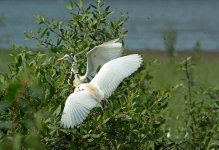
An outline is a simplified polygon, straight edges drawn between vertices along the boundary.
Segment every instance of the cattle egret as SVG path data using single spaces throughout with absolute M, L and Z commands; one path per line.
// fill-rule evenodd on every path
M 71 68 L 71 72 L 69 80 L 68 79 L 69 84 L 71 83 L 70 81 L 73 77 L 74 76 L 75 80 L 74 78 L 73 84 L 75 87 L 81 83 L 90 81 L 88 79 L 93 77 L 96 73 L 98 68 L 107 62 L 113 59 L 120 57 L 123 49 L 122 46 L 123 45 L 119 42 L 119 39 L 116 39 L 109 41 L 100 45 L 95 47 L 88 52 L 87 53 L 87 67 L 86 72 L 83 76 L 79 76 L 77 66 L 77 62 L 75 56 L 69 55 L 67 54 L 63 57 L 58 59 L 59 61 L 62 60 L 69 60 L 69 59 L 73 60 L 72 66 Z
M 89 83 L 85 83 L 78 85 L 75 89 L 74 93 L 70 94 L 66 101 L 61 120 L 61 125 L 67 128 L 73 127 L 82 123 L 86 118 L 91 110 L 95 107 L 101 107 L 101 102 L 103 99 L 107 99 L 116 89 L 122 81 L 125 78 L 129 76 L 137 70 L 140 66 L 142 62 L 142 58 L 140 55 L 136 54 L 131 54 L 133 55 L 124 56 L 110 61 L 104 64 L 96 75 Z

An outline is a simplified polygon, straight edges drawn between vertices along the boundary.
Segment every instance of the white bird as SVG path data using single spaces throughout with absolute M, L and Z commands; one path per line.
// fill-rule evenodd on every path
M 81 84 L 77 86 L 74 93 L 70 94 L 66 101 L 61 120 L 61 125 L 68 128 L 73 127 L 82 123 L 86 118 L 91 110 L 95 107 L 101 107 L 101 101 L 108 98 L 116 89 L 122 81 L 122 80 L 130 75 L 137 70 L 140 66 L 142 62 L 142 58 L 140 55 L 136 54 L 131 54 L 133 55 L 124 56 L 110 61 L 103 65 L 100 70 L 92 80 L 88 83 Z
M 59 60 L 69 60 L 69 58 L 72 58 L 73 62 L 72 64 L 71 71 L 70 79 L 72 79 L 74 75 L 74 79 L 75 78 L 73 82 L 74 86 L 76 86 L 84 82 L 88 82 L 88 78 L 91 77 L 95 76 L 95 75 L 97 72 L 98 67 L 102 66 L 102 65 L 111 60 L 117 58 L 121 56 L 122 50 L 123 50 L 122 45 L 119 41 L 119 39 L 116 39 L 109 41 L 100 45 L 95 47 L 88 52 L 87 53 L 87 67 L 86 72 L 83 76 L 79 76 L 78 73 L 76 58 L 67 54 L 63 57 L 58 59 Z M 70 80 L 69 81 L 70 83 Z

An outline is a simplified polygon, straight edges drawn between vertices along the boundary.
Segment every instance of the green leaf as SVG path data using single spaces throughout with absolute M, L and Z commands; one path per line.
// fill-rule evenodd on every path
M 47 33 L 48 29 L 47 27 L 40 36 L 42 39 L 46 33 Z
M 145 77 L 145 79 L 150 80 L 154 78 L 153 76 L 147 73 Z
M 111 6 L 107 6 L 105 9 L 105 11 L 109 11 L 110 7 Z
M 22 135 L 18 133 L 18 134 L 15 135 L 14 140 L 13 149 L 17 150 L 20 149 L 22 142 Z
M 6 102 L 0 102 L 0 111 L 3 110 L 7 109 L 10 105 L 10 103 Z
M 70 3 L 66 5 L 66 8 L 70 10 L 73 10 L 74 3 L 71 1 Z
M 83 0 L 79 0 L 78 3 L 77 3 L 79 8 L 82 8 L 83 6 Z
M 219 101 L 216 101 L 215 104 L 216 107 L 219 108 Z
M 61 112 L 61 105 L 59 105 L 57 109 L 53 112 L 53 115 L 58 116 Z
M 15 99 L 21 87 L 21 85 L 19 83 L 15 82 L 16 83 L 11 83 L 8 88 L 7 91 L 6 95 L 5 96 L 5 100 L 9 102 L 13 102 Z
M 98 8 L 94 5 L 93 4 L 89 5 L 94 8 L 95 9 L 96 9 Z
M 50 36 L 50 32 L 48 30 L 46 34 L 47 37 Z
M 16 66 L 17 69 L 21 66 L 22 62 L 22 57 L 20 55 L 17 61 Z
M 12 122 L 0 120 L 0 129 L 4 129 L 2 128 L 6 129 L 10 129 L 12 125 Z
M 41 26 L 37 31 L 38 34 L 41 33 L 42 29 Z
M 57 45 L 60 45 L 62 41 L 61 37 L 60 39 L 57 39 Z
M 98 134 L 91 134 L 89 135 L 93 138 L 100 138 L 102 134 L 102 133 Z
M 111 119 L 109 118 L 108 118 L 104 120 L 103 124 L 105 124 Z

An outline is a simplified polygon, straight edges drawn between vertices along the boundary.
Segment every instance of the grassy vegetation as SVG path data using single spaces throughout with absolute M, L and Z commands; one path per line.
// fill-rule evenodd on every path
M 145 62 L 148 62 L 152 60 L 157 60 L 156 64 L 155 64 L 151 70 L 152 70 L 152 74 L 154 78 L 153 82 L 151 82 L 152 86 L 157 87 L 164 86 L 162 87 L 174 85 L 180 81 L 184 76 L 182 72 L 179 68 L 179 64 L 187 57 L 183 57 L 180 56 L 176 57 L 174 61 L 170 61 L 167 59 L 163 59 L 163 57 L 147 54 L 147 52 L 142 52 L 144 53 L 139 53 L 144 56 Z M 193 72 L 195 80 L 197 80 L 199 85 L 202 86 L 219 86 L 219 76 L 218 78 L 219 69 L 218 64 L 219 66 L 219 59 L 215 58 L 211 60 L 207 60 L 203 58 L 204 59 L 197 60 L 199 61 L 193 60 L 192 63 L 194 64 L 194 68 Z M 187 56 L 192 56 L 192 52 L 191 54 Z
M 0 73 L 5 73 L 9 71 L 8 65 L 12 60 L 12 59 L 9 55 L 9 51 L 8 51 L 4 49 L 5 50 L 1 49 L 3 50 L 0 50 Z

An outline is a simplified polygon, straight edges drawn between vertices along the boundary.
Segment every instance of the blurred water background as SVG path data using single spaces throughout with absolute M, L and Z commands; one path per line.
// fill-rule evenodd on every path
M 142 50 L 146 49 L 155 50 L 164 50 L 164 41 L 161 34 L 167 30 L 170 23 L 177 34 L 176 50 L 191 50 L 198 40 L 201 44 L 202 50 L 211 51 L 219 50 L 219 0 L 141 0 L 105 0 L 105 4 L 110 5 L 113 12 L 111 19 L 117 18 L 123 12 L 128 12 L 129 18 L 128 22 L 125 24 L 125 28 L 129 30 L 128 36 L 125 40 L 126 48 L 133 50 Z M 37 24 L 35 21 L 34 15 L 39 14 L 44 14 L 48 18 L 55 18 L 65 20 L 71 18 L 65 6 L 70 0 L 0 0 L 0 45 L 1 48 L 10 48 L 12 44 L 19 45 L 25 45 L 31 48 L 36 48 L 36 43 L 33 41 L 26 41 L 23 32 L 26 30 L 37 30 Z M 96 0 L 87 0 L 83 3 L 94 3 Z

